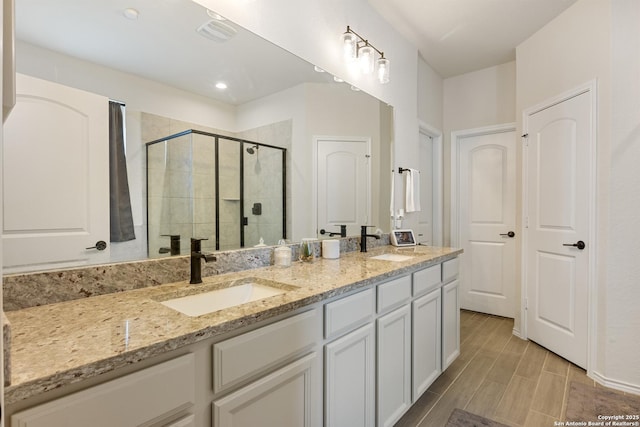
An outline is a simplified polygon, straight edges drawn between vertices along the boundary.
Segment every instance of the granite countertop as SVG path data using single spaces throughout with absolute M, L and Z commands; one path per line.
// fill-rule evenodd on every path
M 11 404 L 67 384 L 75 383 L 166 352 L 333 297 L 387 278 L 403 275 L 453 257 L 461 253 L 460 249 L 422 246 L 407 248 L 386 246 L 373 249 L 366 253 L 352 252 L 342 254 L 340 259 L 333 260 L 318 258 L 312 263 L 294 262 L 290 268 L 267 267 L 203 278 L 204 283 L 192 286 L 186 281 L 18 310 L 6 313 L 11 325 L 11 385 L 5 388 L 5 404 Z M 158 302 L 190 293 L 209 290 L 219 284 L 248 277 L 274 281 L 298 287 L 280 295 L 197 317 L 188 317 Z M 409 260 L 398 262 L 370 259 L 382 253 L 399 253 L 414 256 Z

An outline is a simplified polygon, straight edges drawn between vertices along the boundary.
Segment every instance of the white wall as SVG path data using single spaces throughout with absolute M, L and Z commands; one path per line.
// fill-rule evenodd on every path
M 235 126 L 235 108 L 220 102 L 130 74 L 122 72 L 96 64 L 18 41 L 16 45 L 16 66 L 18 72 L 102 95 L 125 103 L 129 109 L 146 112 L 215 128 L 233 130 Z
M 594 296 L 597 306 L 595 332 L 592 337 L 596 346 L 595 360 L 592 360 L 592 374 L 602 382 L 615 387 L 640 392 L 640 342 L 637 338 L 640 322 L 638 307 L 640 303 L 639 268 L 635 255 L 640 254 L 640 231 L 637 213 L 640 209 L 640 198 L 637 191 L 640 178 L 636 164 L 640 154 L 639 62 L 640 32 L 637 24 L 640 18 L 640 4 L 635 0 L 580 0 L 517 48 L 517 119 L 521 122 L 522 111 L 528 107 L 578 86 L 592 79 L 597 79 L 597 224 L 597 292 Z
M 640 252 L 640 173 L 637 168 L 640 157 L 640 25 L 640 3 L 636 0 L 614 0 L 612 4 L 612 128 L 609 162 L 608 211 L 606 259 L 602 259 L 602 268 L 606 276 L 605 282 L 599 287 L 606 292 L 604 310 L 598 346 L 603 347 L 604 360 L 599 361 L 598 367 L 608 379 L 635 387 L 636 393 L 640 392 L 640 301 L 640 264 L 637 259 Z
M 418 136 L 417 107 L 418 56 L 416 48 L 407 41 L 364 0 L 239 0 L 231 2 L 226 0 L 194 0 L 197 2 L 300 57 L 347 81 L 379 99 L 394 106 L 395 164 L 407 167 L 416 167 Z M 384 52 L 391 62 L 391 81 L 385 85 L 379 84 L 374 77 L 360 77 L 352 74 L 342 59 L 339 37 L 348 25 Z M 398 201 L 400 180 L 396 180 L 396 206 Z
M 444 81 L 442 77 L 434 71 L 424 59 L 420 57 L 418 60 L 418 118 L 423 122 L 438 130 L 442 131 L 443 127 L 443 113 Z

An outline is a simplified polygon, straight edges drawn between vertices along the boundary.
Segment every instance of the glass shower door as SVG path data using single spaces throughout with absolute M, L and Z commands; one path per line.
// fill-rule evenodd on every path
M 244 247 L 250 247 L 258 244 L 261 237 L 266 245 L 274 245 L 285 236 L 284 227 L 285 222 L 284 201 L 284 150 L 268 146 L 243 142 L 243 208 L 245 221 L 244 232 Z

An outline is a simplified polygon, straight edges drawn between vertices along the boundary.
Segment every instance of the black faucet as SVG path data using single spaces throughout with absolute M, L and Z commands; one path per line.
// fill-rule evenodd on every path
M 374 234 L 366 234 L 366 231 L 367 227 L 373 227 L 375 226 L 370 226 L 365 225 L 361 226 L 361 233 L 360 244 L 361 248 L 360 252 L 367 252 L 366 238 L 369 237 L 373 237 L 377 239 L 380 239 L 380 235 Z
M 167 253 L 169 252 L 171 256 L 178 255 L 180 255 L 180 235 L 161 235 L 164 237 L 170 237 L 170 248 L 162 247 L 160 248 L 159 253 L 164 254 L 162 253 Z
M 205 262 L 216 261 L 216 257 L 211 254 L 203 254 L 201 251 L 201 240 L 209 240 L 202 238 L 191 238 L 191 261 L 190 284 L 197 284 L 202 283 L 201 272 L 202 274 L 201 261 L 203 258 Z
M 340 225 L 340 233 L 336 232 L 329 232 L 323 229 L 320 230 L 320 234 L 324 235 L 325 234 L 329 234 L 330 237 L 332 237 L 339 234 L 343 238 L 347 236 L 347 226 L 345 225 Z

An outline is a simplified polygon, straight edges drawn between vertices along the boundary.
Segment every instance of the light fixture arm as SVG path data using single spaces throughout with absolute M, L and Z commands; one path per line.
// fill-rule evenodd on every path
M 345 33 L 349 33 L 353 34 L 359 39 L 358 42 L 358 48 L 362 46 L 368 46 L 372 48 L 379 54 L 381 58 L 384 58 L 384 52 L 383 52 L 378 49 L 366 39 L 351 29 L 348 25 Z

